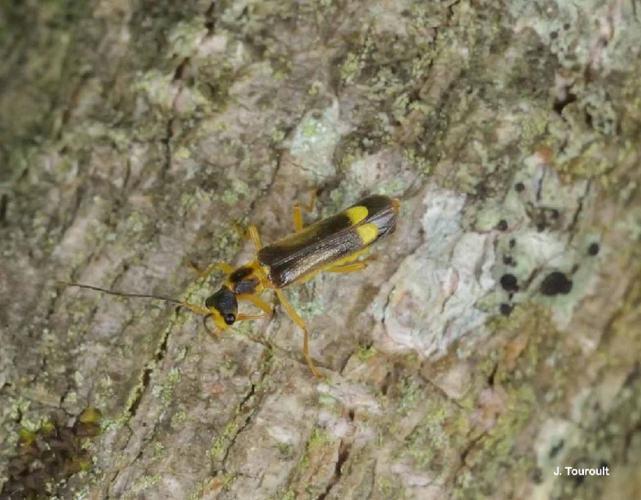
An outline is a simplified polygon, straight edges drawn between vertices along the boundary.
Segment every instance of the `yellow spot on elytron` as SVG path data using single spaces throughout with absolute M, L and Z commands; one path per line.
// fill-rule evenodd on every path
M 367 217 L 368 211 L 366 207 L 362 206 L 356 206 L 345 210 L 345 214 L 349 218 L 352 225 L 356 225 Z
M 378 229 L 376 225 L 372 223 L 368 223 L 357 227 L 356 230 L 361 240 L 364 245 L 368 245 L 376 239 L 378 235 Z

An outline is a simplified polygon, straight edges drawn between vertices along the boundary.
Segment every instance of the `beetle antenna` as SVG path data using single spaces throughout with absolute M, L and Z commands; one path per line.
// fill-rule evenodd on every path
M 175 299 L 159 295 L 146 294 L 132 293 L 128 293 L 111 290 L 95 286 L 85 284 L 61 281 L 58 281 L 59 284 L 69 287 L 75 287 L 93 290 L 116 296 L 136 298 L 145 298 L 162 300 L 164 301 L 181 305 L 185 305 L 186 304 Z

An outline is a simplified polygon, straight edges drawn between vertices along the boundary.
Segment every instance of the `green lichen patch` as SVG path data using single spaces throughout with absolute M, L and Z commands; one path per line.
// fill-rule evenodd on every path
M 214 462 L 218 462 L 223 459 L 232 440 L 238 433 L 239 425 L 238 421 L 230 421 L 224 428 L 220 434 L 214 439 L 209 451 L 209 455 Z
M 314 182 L 320 183 L 335 175 L 335 167 L 333 163 L 333 153 L 340 138 L 342 125 L 340 121 L 338 105 L 335 103 L 321 112 L 313 112 L 305 116 L 294 132 L 291 142 L 290 151 L 302 172 L 303 177 L 311 177 Z
M 291 485 L 295 485 L 293 489 L 296 494 L 296 498 L 315 498 L 324 491 L 326 487 L 326 483 L 331 477 L 334 471 L 333 466 L 334 458 L 337 452 L 337 447 L 339 443 L 335 437 L 331 435 L 325 430 L 321 428 L 314 428 L 307 442 L 304 454 L 297 465 Z

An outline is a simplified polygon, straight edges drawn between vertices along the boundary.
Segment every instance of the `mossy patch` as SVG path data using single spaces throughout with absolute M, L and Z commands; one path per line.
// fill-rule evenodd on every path
M 97 408 L 87 407 L 78 415 L 74 424 L 66 427 L 55 417 L 45 419 L 37 426 L 29 425 L 18 430 L 17 453 L 9 462 L 9 476 L 0 493 L 9 497 L 44 498 L 48 495 L 56 495 L 59 484 L 75 473 L 90 470 L 93 464 L 90 452 L 85 440 L 93 438 L 100 433 L 102 414 Z

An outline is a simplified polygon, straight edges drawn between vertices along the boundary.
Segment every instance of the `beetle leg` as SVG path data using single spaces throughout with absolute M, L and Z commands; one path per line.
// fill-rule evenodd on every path
M 273 308 L 259 297 L 254 294 L 241 294 L 237 295 L 237 300 L 242 300 L 250 302 L 255 306 L 263 311 L 266 315 L 271 316 L 273 315 Z
M 328 268 L 326 271 L 336 273 L 347 273 L 356 272 L 366 268 L 368 264 L 364 261 L 357 262 L 351 263 Z
M 369 249 L 364 249 L 357 252 L 345 259 L 327 267 L 323 271 L 338 273 L 349 273 L 358 271 L 364 269 L 368 266 L 369 262 L 375 259 L 375 256 L 371 255 L 361 260 L 355 260 Z
M 309 352 L 309 333 L 304 321 L 289 302 L 285 295 L 281 290 L 275 288 L 275 292 L 286 313 L 294 323 L 302 329 L 304 333 L 303 348 L 303 354 L 308 366 L 314 377 L 321 378 L 321 375 L 318 371 L 313 362 Z
M 295 232 L 301 232 L 304 227 L 302 212 L 300 204 L 296 203 L 293 208 L 293 220 L 294 228 Z
M 236 318 L 236 322 L 240 321 L 253 320 L 257 320 L 267 318 L 270 316 L 265 314 L 252 315 L 241 313 L 240 312 Z
M 207 278 L 216 270 L 221 270 L 225 275 L 229 274 L 234 271 L 234 267 L 229 264 L 225 262 L 218 262 L 208 265 L 204 270 L 199 268 L 194 262 L 190 261 L 189 264 L 191 268 L 195 270 L 198 274 L 198 279 Z
M 251 240 L 255 247 L 257 253 L 262 247 L 262 243 L 261 240 L 260 235 L 256 226 L 252 224 L 252 225 L 249 226 L 248 231 L 247 233 L 250 240 Z
M 217 336 L 215 337 L 220 337 L 222 333 L 222 330 L 216 329 L 211 329 L 208 327 L 207 320 L 213 316 L 209 314 L 204 316 L 203 317 L 203 327 L 212 335 Z
M 307 212 L 313 211 L 316 203 L 317 195 L 316 190 L 311 190 L 310 200 L 308 204 L 303 204 L 299 202 L 295 203 L 293 209 L 293 221 L 295 232 L 300 232 L 304 227 L 302 212 L 303 208 Z

